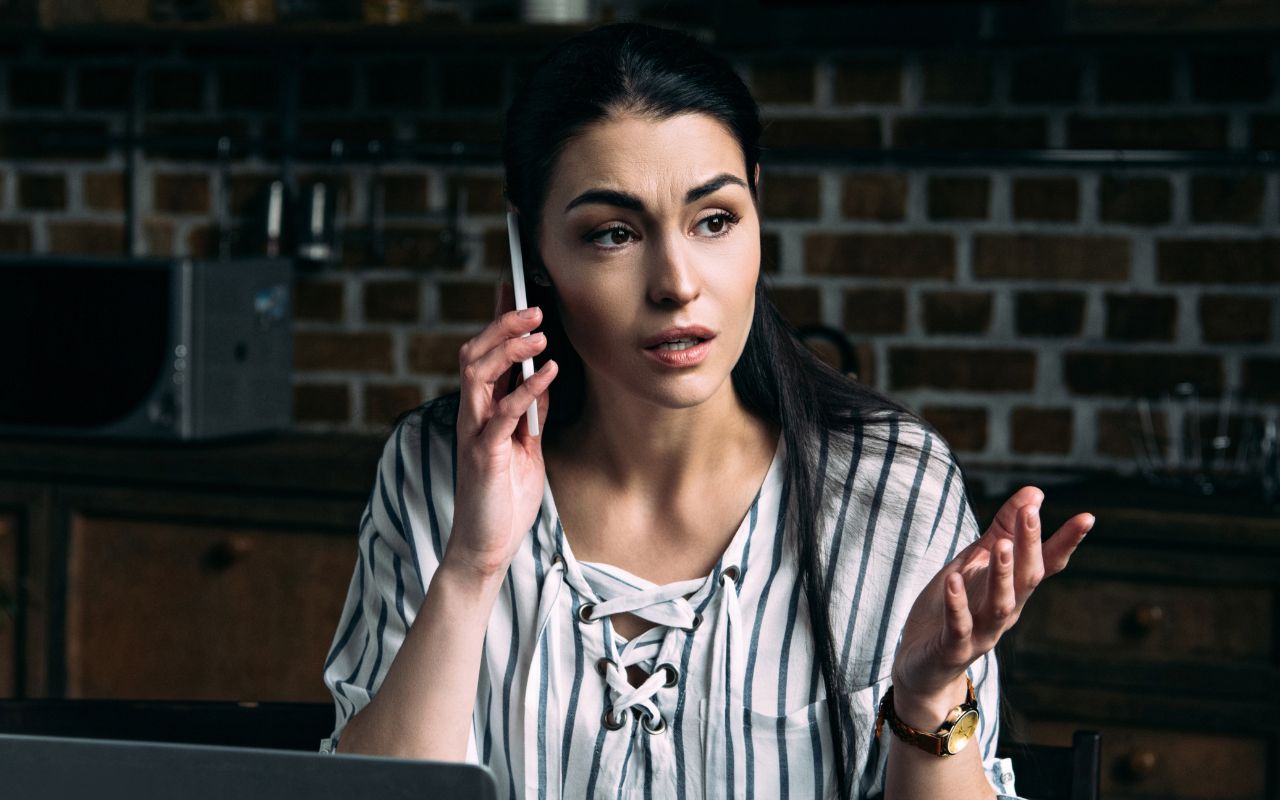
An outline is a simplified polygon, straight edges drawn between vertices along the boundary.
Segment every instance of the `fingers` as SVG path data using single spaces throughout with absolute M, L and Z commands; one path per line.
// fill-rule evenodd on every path
M 1017 609 L 1017 600 L 1014 587 L 1013 568 L 1013 543 L 1002 538 L 995 544 L 992 562 L 986 572 L 987 581 L 985 602 L 976 615 L 975 625 L 980 636 L 996 638 L 1011 625 Z
M 1044 576 L 1044 567 L 1042 558 L 1041 531 L 1038 506 L 1033 505 L 1023 509 L 1019 516 L 1020 524 L 1015 543 L 1014 554 L 1015 562 L 1014 575 L 1016 590 L 1020 600 L 1036 588 Z
M 973 632 L 973 621 L 970 611 L 963 579 L 959 572 L 954 572 L 947 576 L 944 589 L 945 624 L 944 635 L 945 652 L 962 654 L 969 652 L 969 639 Z
M 1043 544 L 1043 557 L 1046 576 L 1055 574 L 1065 568 L 1070 557 L 1097 521 L 1093 514 L 1083 513 L 1071 518 Z
M 549 361 L 529 379 L 523 382 L 513 391 L 497 402 L 493 415 L 487 422 L 479 435 L 482 444 L 489 447 L 495 447 L 501 440 L 510 438 L 515 432 L 522 417 L 537 396 L 544 394 L 558 371 L 558 366 L 555 361 Z
M 988 530 L 988 534 L 994 533 L 997 538 L 1006 537 L 1012 539 L 1016 536 L 1019 524 L 1018 516 L 1022 509 L 1031 506 L 1040 507 L 1043 503 L 1045 493 L 1035 486 L 1024 486 L 1016 492 L 1002 505 Z
M 476 336 L 466 342 L 459 350 L 459 364 L 461 376 L 461 402 L 458 424 L 460 434 L 471 436 L 478 434 L 488 417 L 492 405 L 506 394 L 506 382 L 499 379 L 517 362 L 535 355 L 546 347 L 545 335 L 524 336 L 541 322 L 540 309 L 528 309 L 526 317 L 511 310 L 502 314 Z

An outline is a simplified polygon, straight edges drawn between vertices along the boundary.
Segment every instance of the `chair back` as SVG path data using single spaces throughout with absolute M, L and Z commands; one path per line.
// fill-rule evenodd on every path
M 1004 743 L 998 749 L 998 756 L 1012 759 L 1016 786 L 1019 796 L 1032 800 L 1099 800 L 1100 784 L 1100 733 L 1093 731 L 1075 731 L 1070 747 L 1013 743 Z

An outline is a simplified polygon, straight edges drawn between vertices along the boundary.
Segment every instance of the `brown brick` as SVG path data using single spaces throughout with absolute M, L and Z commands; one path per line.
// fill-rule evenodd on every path
M 882 145 L 881 123 L 877 117 L 864 116 L 852 118 L 789 118 L 768 120 L 765 125 L 762 138 L 765 146 L 774 148 L 785 147 L 826 147 L 845 148 L 850 147 L 877 148 Z
M 22 209 L 35 210 L 65 210 L 67 202 L 66 178 L 61 174 L 43 174 L 27 173 L 18 175 L 18 204 Z
M 392 344 L 390 334 L 382 332 L 295 332 L 294 337 L 294 368 L 300 370 L 346 370 L 364 372 L 390 372 L 392 368 Z
M 380 180 L 384 194 L 384 211 L 389 214 L 421 214 L 428 210 L 429 187 L 428 176 L 421 174 L 390 174 L 381 176 Z
M 365 71 L 367 103 L 370 108 L 381 109 L 410 108 L 415 110 L 424 106 L 426 98 L 426 73 L 424 60 L 416 58 L 406 59 L 382 60 L 368 64 Z
M 1143 440 L 1143 424 L 1140 416 L 1135 409 L 1126 408 L 1118 410 L 1104 409 L 1099 410 L 1096 419 L 1096 442 L 1095 447 L 1098 454 L 1123 458 L 1134 458 L 1138 451 L 1134 444 Z M 1163 411 L 1153 409 L 1150 416 L 1152 432 L 1160 443 L 1168 440 L 1168 421 Z
M 125 194 L 126 188 L 123 174 L 116 172 L 107 172 L 103 173 L 84 173 L 83 178 L 83 199 L 86 207 L 96 210 L 123 210 L 125 205 Z
M 52 222 L 48 223 L 49 252 L 56 254 L 71 254 L 109 256 L 124 256 L 125 231 L 122 224 L 116 223 L 84 222 L 68 222 Z
M 478 322 L 487 323 L 495 318 L 495 287 L 492 282 L 478 281 L 442 282 L 438 285 L 441 320 L 448 322 Z
M 1166 224 L 1171 218 L 1172 196 L 1170 183 L 1166 178 L 1128 177 L 1112 175 L 1104 175 L 1099 182 L 1099 213 L 1101 221 L 1142 225 Z
M 455 270 L 461 266 L 458 253 L 453 250 L 445 239 L 445 229 L 437 225 L 389 225 L 384 228 L 385 240 L 385 264 L 389 266 L 405 267 L 424 270 L 436 268 Z
M 1071 408 L 1041 408 L 1019 407 L 1013 409 L 1010 421 L 1011 431 L 1011 448 L 1015 453 L 1068 454 L 1072 449 L 1073 417 Z
M 923 293 L 923 320 L 926 331 L 931 334 L 981 334 L 989 330 L 992 313 L 992 295 L 985 292 L 953 291 L 940 291 Z
M 343 318 L 344 285 L 340 282 L 319 280 L 308 277 L 297 277 L 294 282 L 295 302 L 295 315 L 297 319 L 324 322 L 341 322 Z
M 1157 279 L 1163 283 L 1280 283 L 1280 239 L 1246 240 L 1218 239 L 1201 239 L 1197 240 L 1162 240 L 1157 242 Z
M 815 287 L 785 287 L 773 286 L 769 292 L 769 296 L 782 314 L 793 326 L 798 327 L 822 323 L 821 305 L 821 292 Z
M 419 319 L 419 282 L 412 280 L 367 281 L 364 286 L 364 315 L 366 320 L 372 322 L 413 322 Z
M 796 104 L 811 104 L 815 97 L 815 81 L 813 60 L 769 60 L 754 62 L 751 67 L 751 86 L 753 94 L 757 101 L 763 103 Z
M 462 345 L 479 331 L 470 334 L 438 333 L 415 334 L 409 341 L 408 364 L 411 371 L 419 373 L 437 373 L 458 375 L 459 371 L 458 353 Z
M 766 217 L 780 219 L 816 219 L 820 212 L 820 193 L 818 175 L 800 175 L 774 174 L 764 178 L 761 183 L 762 212 Z
M 1106 339 L 1121 341 L 1170 341 L 1174 339 L 1177 316 L 1177 299 L 1172 296 L 1113 294 L 1108 293 L 1105 298 L 1106 314 Z
M 32 236 L 30 224 L 26 222 L 0 222 L 0 254 L 29 254 L 32 249 Z
M 1280 401 L 1280 357 L 1247 357 L 1243 363 L 1243 372 L 1242 389 L 1249 395 L 1257 399 L 1268 401 Z
M 103 66 L 81 66 L 78 73 L 77 100 L 78 108 L 84 110 L 122 110 L 128 107 L 133 95 L 131 70 L 125 67 Z
M 1103 149 L 1222 149 L 1227 147 L 1228 120 L 1226 115 L 1206 115 L 1097 117 L 1073 116 L 1068 119 L 1068 147 Z
M 974 276 L 979 279 L 1024 279 L 1122 282 L 1129 279 L 1130 242 L 1126 238 L 1099 236 L 1063 236 L 1028 234 L 978 234 L 974 236 L 973 255 Z
M 1222 364 L 1218 356 L 1186 354 L 1098 352 L 1069 352 L 1063 354 L 1063 370 L 1065 383 L 1072 392 L 1080 395 L 1130 397 L 1157 393 L 1169 390 L 1179 382 L 1188 382 L 1199 387 L 1202 395 L 1215 394 L 1220 391 L 1223 383 Z
M 228 207 L 231 214 L 238 216 L 247 215 L 260 216 L 261 224 L 265 225 L 265 213 L 269 203 L 270 184 L 276 179 L 276 175 L 257 173 L 242 173 L 229 176 L 226 184 L 228 195 Z
M 1103 54 L 1099 57 L 1097 71 L 1097 91 L 1099 102 L 1105 104 L 1168 103 L 1171 98 L 1173 67 L 1171 58 L 1165 54 L 1153 52 Z
M 905 213 L 908 184 L 906 176 L 901 174 L 859 174 L 843 176 L 842 185 L 842 213 L 846 218 L 885 221 L 900 221 L 905 219 Z
M 496 108 L 501 105 L 503 93 L 503 77 L 501 65 L 493 59 L 448 62 L 441 66 L 441 103 L 444 108 L 463 108 L 467 109 L 486 108 Z
M 471 175 L 458 177 L 450 181 L 450 193 L 457 196 L 460 189 L 465 190 L 466 198 L 463 212 L 473 214 L 506 214 L 506 199 L 504 193 L 503 180 L 501 176 L 491 176 Z
M 923 89 L 923 101 L 928 104 L 962 104 L 971 105 L 990 103 L 992 78 L 990 59 L 985 57 L 967 55 L 929 58 L 922 65 Z
M 10 106 L 15 109 L 55 109 L 62 108 L 65 102 L 65 83 L 64 70 L 59 67 L 50 68 L 42 67 L 23 67 L 15 66 L 10 69 L 8 82 Z
M 899 288 L 858 288 L 844 290 L 843 328 L 850 333 L 866 334 L 871 333 L 902 333 L 905 329 L 905 292 Z
M 1072 337 L 1080 335 L 1082 330 L 1086 297 L 1082 294 L 1073 292 L 1035 291 L 1021 291 L 1015 295 L 1015 322 L 1017 333 L 1021 336 L 1050 337 Z
M 354 103 L 354 73 L 350 62 L 343 61 L 335 63 L 312 63 L 304 65 L 301 71 L 299 83 L 299 109 L 305 111 L 325 111 L 350 109 Z
M 994 392 L 1023 392 L 1031 390 L 1035 382 L 1036 354 L 1030 351 L 978 348 L 929 348 L 905 346 L 890 348 L 889 354 L 891 387 L 896 390 L 927 388 Z
M 918 233 L 906 234 L 838 234 L 816 233 L 805 238 L 805 272 L 816 275 L 838 275 L 891 278 L 900 280 L 918 278 L 940 278 L 953 280 L 955 273 L 955 242 L 949 235 Z
M 1202 339 L 1207 343 L 1265 343 L 1271 336 L 1272 301 L 1265 297 L 1216 295 L 1203 295 L 1199 301 L 1199 314 Z
M 218 105 L 222 110 L 241 111 L 272 111 L 278 107 L 280 82 L 270 80 L 263 80 L 263 76 L 272 69 L 269 62 L 249 65 L 222 66 L 217 72 Z
M 1079 210 L 1079 196 L 1078 183 L 1074 177 L 1020 177 L 1013 180 L 1013 214 L 1015 219 L 1060 222 L 1074 222 L 1078 220 Z
M 1194 175 L 1191 181 L 1191 216 L 1194 223 L 1224 223 L 1257 224 L 1261 221 L 1264 193 L 1264 175 Z
M 153 178 L 153 205 L 156 211 L 174 213 L 195 213 L 204 214 L 209 212 L 209 180 L 206 174 L 186 173 L 184 174 L 155 174 Z
M 971 176 L 929 176 L 928 181 L 928 213 L 931 219 L 950 220 L 977 219 L 987 219 L 989 212 L 989 197 L 990 181 L 987 177 Z
M 145 246 L 147 255 L 167 257 L 175 255 L 175 226 L 171 220 L 151 218 L 144 218 L 142 222 L 142 236 Z
M 1255 149 L 1280 149 L 1280 114 L 1257 114 L 1252 117 L 1250 139 Z
M 1208 102 L 1259 102 L 1269 100 L 1275 85 L 1271 72 L 1268 53 L 1264 50 L 1252 51 L 1214 52 L 1191 53 L 1190 68 L 1193 100 Z
M 902 66 L 898 60 L 868 58 L 834 63 L 834 82 L 833 89 L 834 101 L 838 104 L 869 103 L 882 103 L 897 104 L 901 100 Z
M 364 419 L 366 423 L 390 426 L 400 414 L 421 404 L 423 399 L 421 387 L 413 384 L 366 384 L 364 392 Z
M 105 141 L 108 131 L 106 122 L 94 120 L 80 121 L 30 120 L 4 119 L 12 115 L 2 115 L 0 119 L 0 158 L 17 160 L 24 159 L 61 162 L 70 159 L 104 159 L 107 153 Z
M 1010 68 L 1010 98 L 1013 103 L 1070 105 L 1078 101 L 1081 76 L 1080 58 L 1077 54 L 1068 50 L 1057 50 L 1047 53 L 1040 47 L 1034 52 L 1015 59 Z
M 896 118 L 893 123 L 893 144 L 898 147 L 937 148 L 971 147 L 976 148 L 1045 148 L 1048 144 L 1047 121 L 1039 116 L 968 116 L 964 117 L 942 116 L 905 116 Z
M 503 228 L 486 228 L 481 235 L 483 267 L 502 269 L 504 272 L 510 270 L 510 248 L 507 229 Z M 529 256 L 525 255 L 525 262 L 526 270 L 529 266 Z
M 294 418 L 296 422 L 349 422 L 351 414 L 349 387 L 345 384 L 298 384 L 293 387 Z
M 146 83 L 148 95 L 147 109 L 153 111 L 199 110 L 203 104 L 203 74 L 196 69 L 184 68 L 159 68 L 151 71 L 146 77 Z
M 985 408 L 976 408 L 934 405 L 928 405 L 921 408 L 921 416 L 936 428 L 953 452 L 978 452 L 985 449 L 988 439 L 988 414 Z

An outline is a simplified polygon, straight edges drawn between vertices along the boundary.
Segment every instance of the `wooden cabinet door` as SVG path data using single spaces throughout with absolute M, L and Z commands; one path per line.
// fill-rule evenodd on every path
M 324 660 L 338 623 L 356 561 L 355 528 L 360 508 L 344 502 L 340 514 L 323 502 L 233 498 L 155 498 L 146 504 L 151 514 L 107 513 L 103 510 L 123 503 L 100 495 L 71 503 L 67 517 L 65 692 L 68 697 L 290 701 L 327 701 L 330 696 L 321 679 Z

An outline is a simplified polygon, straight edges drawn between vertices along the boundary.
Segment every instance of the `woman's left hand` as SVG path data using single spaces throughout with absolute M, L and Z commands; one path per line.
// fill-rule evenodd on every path
M 963 675 L 970 664 L 993 648 L 1003 634 L 1015 624 L 1029 596 L 1043 579 L 1061 571 L 1096 519 L 1086 512 L 1072 517 L 1042 544 L 1038 511 L 1045 494 L 1033 485 L 1019 489 L 1003 504 L 989 530 L 945 565 L 922 591 L 908 615 L 893 666 L 892 680 L 896 703 L 922 710 L 917 716 L 928 717 L 922 709 L 948 709 L 957 704 L 956 687 L 964 687 Z

